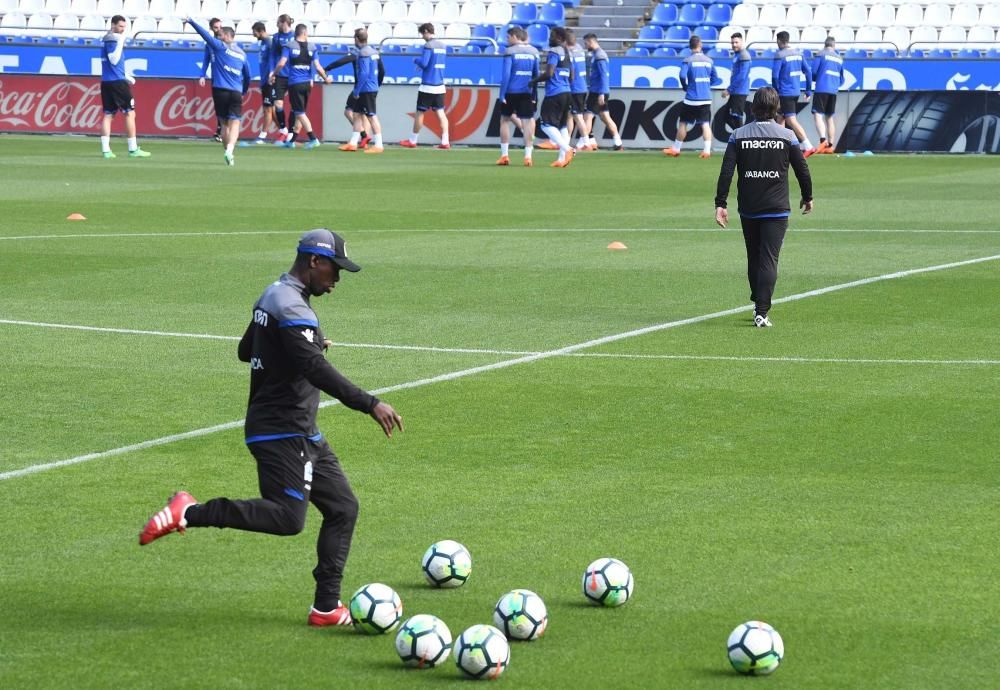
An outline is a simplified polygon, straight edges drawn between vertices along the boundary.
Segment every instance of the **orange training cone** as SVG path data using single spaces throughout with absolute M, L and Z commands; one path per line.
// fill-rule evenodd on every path
M 623 250 L 627 249 L 627 246 L 621 242 L 617 241 L 610 243 L 607 247 L 607 249 L 612 250 Z
M 85 216 L 79 213 L 72 213 L 66 217 L 67 220 L 75 221 L 80 220 L 86 220 Z

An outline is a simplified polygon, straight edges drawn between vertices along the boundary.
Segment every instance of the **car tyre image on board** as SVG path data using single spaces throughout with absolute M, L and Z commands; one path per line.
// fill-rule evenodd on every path
M 892 151 L 977 152 L 1000 153 L 1000 94 L 981 91 L 949 91 L 945 92 L 869 92 L 851 113 L 840 141 L 837 146 L 837 153 L 852 150 Z

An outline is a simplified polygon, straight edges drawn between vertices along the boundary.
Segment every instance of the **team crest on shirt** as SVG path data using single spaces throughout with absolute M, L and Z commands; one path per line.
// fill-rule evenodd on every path
M 311 343 L 315 342 L 314 341 L 314 331 L 311 329 L 304 329 L 302 332 L 303 336 Z

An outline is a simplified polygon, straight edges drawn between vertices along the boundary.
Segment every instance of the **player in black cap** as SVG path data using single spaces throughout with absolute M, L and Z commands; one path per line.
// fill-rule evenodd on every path
M 292 268 L 267 287 L 254 306 L 250 323 L 238 346 L 239 359 L 251 365 L 250 397 L 245 424 L 245 441 L 257 464 L 261 498 L 242 500 L 218 498 L 199 504 L 188 492 L 179 492 L 148 521 L 138 540 L 143 546 L 165 535 L 191 527 L 225 527 L 279 535 L 295 535 L 303 530 L 308 504 L 313 503 L 324 516 L 317 543 L 318 564 L 313 572 L 316 582 L 315 598 L 308 619 L 310 626 L 343 625 L 352 622 L 347 608 L 339 599 L 341 580 L 358 512 L 358 502 L 336 456 L 315 425 L 321 390 L 348 407 L 371 415 L 389 438 L 394 428 L 403 430 L 402 419 L 391 406 L 353 384 L 325 360 L 324 350 L 328 347 L 309 299 L 333 291 L 342 270 L 357 272 L 361 268 L 348 258 L 343 237 L 326 229 L 315 229 L 302 235 Z

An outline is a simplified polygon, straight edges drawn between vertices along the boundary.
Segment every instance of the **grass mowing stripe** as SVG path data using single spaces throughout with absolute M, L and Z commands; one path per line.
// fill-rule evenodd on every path
M 607 353 L 573 353 L 572 357 L 648 360 L 751 362 L 841 364 L 923 365 L 976 365 L 991 366 L 1000 365 L 1000 360 L 984 359 L 907 359 L 889 358 L 885 359 L 871 358 L 832 358 L 781 356 L 764 357 L 760 356 L 691 355 L 653 354 Z
M 730 309 L 641 328 L 602 337 L 552 350 L 457 371 L 373 390 L 374 395 L 409 389 L 471 376 L 477 374 L 573 353 L 585 349 L 634 337 L 749 311 L 753 307 L 747 305 Z M 52 469 L 166 444 L 179 440 L 194 438 L 237 427 L 243 424 L 243 420 L 231 422 L 164 437 L 101 452 L 88 454 L 50 463 L 44 463 L 6 472 L 0 474 L 0 481 L 34 474 Z M 926 273 L 982 263 L 1000 259 L 1000 254 L 907 270 L 857 280 L 796 294 L 775 300 L 774 304 L 790 302 L 875 283 Z M 335 399 L 320 404 L 320 409 L 339 404 Z

